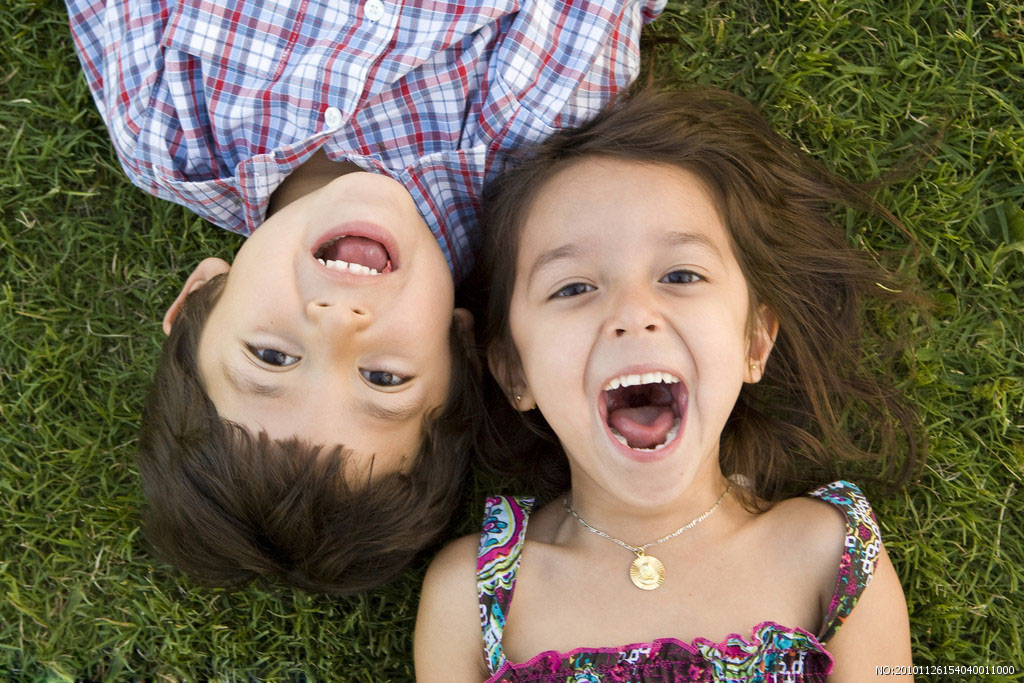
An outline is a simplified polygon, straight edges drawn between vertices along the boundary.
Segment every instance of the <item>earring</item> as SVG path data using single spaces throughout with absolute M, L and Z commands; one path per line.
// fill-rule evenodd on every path
M 755 361 L 752 360 L 748 362 L 748 365 L 751 381 L 757 381 L 759 378 L 759 364 Z
M 515 400 L 517 403 L 521 401 L 522 397 L 521 395 L 517 394 L 515 396 Z

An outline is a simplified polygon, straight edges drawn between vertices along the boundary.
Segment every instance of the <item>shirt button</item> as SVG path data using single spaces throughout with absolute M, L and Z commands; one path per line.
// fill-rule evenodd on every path
M 343 121 L 343 117 L 341 111 L 337 108 L 332 106 L 326 109 L 324 113 L 324 123 L 329 128 L 335 128 L 341 125 Z
M 380 20 L 384 16 L 385 10 L 382 0 L 367 0 L 364 6 L 364 16 L 371 21 L 376 22 Z

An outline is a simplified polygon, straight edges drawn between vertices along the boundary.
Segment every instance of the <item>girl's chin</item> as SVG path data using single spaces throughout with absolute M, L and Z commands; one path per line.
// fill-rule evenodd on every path
M 594 483 L 625 505 L 641 509 L 651 509 L 673 505 L 693 497 L 695 490 L 703 481 L 720 481 L 720 470 L 717 466 L 717 452 L 698 462 L 683 457 L 684 449 L 679 443 L 672 448 L 656 454 L 661 457 L 646 460 L 623 454 L 620 449 L 608 447 L 605 451 L 604 461 L 595 472 L 593 464 L 583 470 L 577 463 L 572 463 L 573 485 L 580 481 L 580 475 Z M 714 474 L 707 471 L 708 467 L 714 467 Z
M 692 495 L 691 487 L 696 479 L 696 473 L 684 468 L 665 468 L 647 465 L 643 466 L 646 472 L 638 472 L 635 465 L 629 468 L 617 467 L 602 468 L 601 472 L 588 472 L 584 478 L 624 506 L 638 510 L 653 509 L 674 505 Z M 573 491 L 577 491 L 577 483 L 581 481 L 579 469 L 573 469 Z

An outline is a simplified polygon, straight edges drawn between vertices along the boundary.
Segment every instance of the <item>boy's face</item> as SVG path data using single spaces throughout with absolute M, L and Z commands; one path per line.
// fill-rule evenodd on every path
M 453 316 L 454 286 L 445 258 L 405 187 L 384 175 L 348 173 L 283 208 L 266 221 L 241 247 L 230 270 L 225 287 L 201 334 L 198 356 L 203 383 L 220 416 L 275 439 L 295 436 L 312 443 L 343 446 L 352 453 L 348 461 L 364 473 L 372 456 L 374 474 L 400 468 L 418 451 L 425 414 L 446 401 L 450 375 L 449 331 Z

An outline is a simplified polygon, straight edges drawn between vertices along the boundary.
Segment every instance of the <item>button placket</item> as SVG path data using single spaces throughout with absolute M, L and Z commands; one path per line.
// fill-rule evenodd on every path
M 375 22 L 379 21 L 385 15 L 385 8 L 382 0 L 367 0 L 364 5 L 364 16 L 369 20 Z
M 325 110 L 323 118 L 325 126 L 329 129 L 334 129 L 340 127 L 343 121 L 343 116 L 340 110 L 336 107 L 331 106 Z

